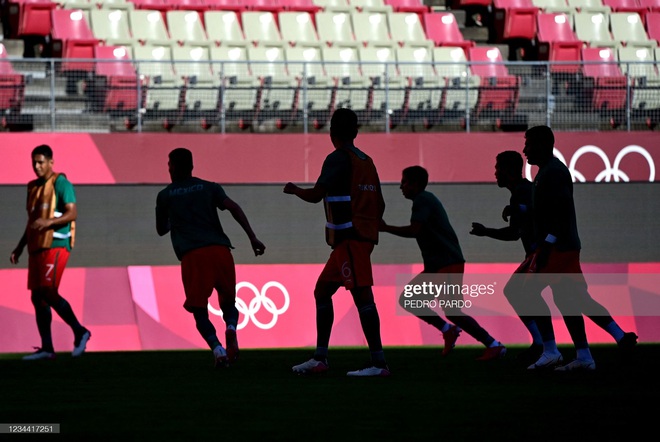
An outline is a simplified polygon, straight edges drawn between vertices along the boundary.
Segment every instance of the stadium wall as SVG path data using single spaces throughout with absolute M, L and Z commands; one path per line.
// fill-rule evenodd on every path
M 0 201 L 5 209 L 0 225 L 0 247 L 8 255 L 19 239 L 25 226 L 25 183 L 34 177 L 29 161 L 30 150 L 38 144 L 47 143 L 55 149 L 55 169 L 66 173 L 76 186 L 79 212 L 78 239 L 61 290 L 94 333 L 89 350 L 128 350 L 202 347 L 188 314 L 183 311 L 179 272 L 168 238 L 157 237 L 154 225 L 155 194 L 168 182 L 167 154 L 173 147 L 186 146 L 195 152 L 197 176 L 224 183 L 228 194 L 244 208 L 257 234 L 268 246 L 265 256 L 254 258 L 244 234 L 227 213 L 220 216 L 233 244 L 240 280 L 246 284 L 241 291 L 246 306 L 263 295 L 263 287 L 272 280 L 282 284 L 289 296 L 289 307 L 276 315 L 261 305 L 260 313 L 247 321 L 240 335 L 244 348 L 313 346 L 314 333 L 311 289 L 329 250 L 323 239 L 323 208 L 319 205 L 309 205 L 281 192 L 284 182 L 312 183 L 331 147 L 327 135 L 176 135 L 2 134 L 1 150 L 5 161 L 0 164 Z M 558 153 L 586 183 L 576 183 L 575 191 L 585 270 L 660 273 L 660 254 L 655 246 L 659 215 L 660 187 L 654 173 L 658 160 L 657 135 L 645 133 L 557 133 Z M 522 150 L 522 134 L 450 134 L 406 135 L 364 134 L 355 142 L 374 157 L 382 176 L 387 207 L 385 217 L 391 224 L 407 224 L 411 203 L 402 197 L 397 185 L 402 167 L 421 163 L 432 173 L 430 189 L 444 202 L 466 256 L 468 273 L 511 272 L 523 255 L 520 243 L 506 243 L 468 235 L 473 220 L 494 227 L 505 225 L 499 216 L 510 195 L 494 184 L 494 156 L 503 149 Z M 383 337 L 386 345 L 440 344 L 440 336 L 420 321 L 396 311 L 396 290 L 390 275 L 415 272 L 421 260 L 415 242 L 389 235 L 383 236 L 374 254 L 379 309 L 383 311 Z M 0 280 L 7 295 L 0 302 L 0 324 L 8 338 L 0 344 L 0 352 L 22 352 L 39 342 L 26 284 L 26 256 L 16 268 L 0 259 Z M 333 345 L 364 345 L 363 338 L 348 296 L 337 293 L 337 326 L 333 334 Z M 495 336 L 507 343 L 525 343 L 527 334 L 510 312 L 479 318 Z M 659 341 L 657 319 L 651 316 L 625 316 L 617 318 L 646 341 Z M 54 331 L 57 347 L 71 346 L 68 328 L 55 318 Z M 609 336 L 589 325 L 591 342 L 610 342 Z M 279 310 L 284 304 L 277 286 L 268 290 Z M 570 342 L 563 325 L 558 324 L 560 342 Z M 268 329 L 259 328 L 253 319 L 265 325 L 277 317 L 275 325 Z M 476 343 L 462 338 L 462 344 Z

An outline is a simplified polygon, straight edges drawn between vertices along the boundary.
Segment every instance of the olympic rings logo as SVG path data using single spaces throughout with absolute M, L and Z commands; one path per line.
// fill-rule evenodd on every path
M 243 317 L 237 325 L 238 330 L 243 329 L 251 321 L 259 328 L 265 330 L 274 327 L 280 315 L 284 313 L 288 310 L 290 303 L 290 299 L 289 294 L 285 286 L 278 282 L 274 281 L 267 282 L 259 291 L 253 283 L 243 281 L 236 284 L 236 308 Z M 284 303 L 280 308 L 276 307 L 275 302 L 267 296 L 270 288 L 277 288 L 282 294 L 284 299 Z M 257 319 L 256 314 L 261 310 L 262 304 L 266 311 L 272 315 L 272 319 L 268 322 L 264 323 Z M 255 295 L 248 303 L 238 296 L 239 292 L 243 288 L 249 289 Z M 214 308 L 209 302 L 208 308 L 211 313 L 218 316 L 222 316 L 222 310 Z
M 579 148 L 573 155 L 569 163 L 566 162 L 565 158 L 558 149 L 554 148 L 554 155 L 567 166 L 572 176 L 573 181 L 585 182 L 586 178 L 577 169 L 577 162 L 584 154 L 594 154 L 600 158 L 604 165 L 604 169 L 597 175 L 594 181 L 599 182 L 603 181 L 608 182 L 629 182 L 629 176 L 620 169 L 621 160 L 629 154 L 639 154 L 645 159 L 649 166 L 649 176 L 648 181 L 655 182 L 655 167 L 654 160 L 647 150 L 640 146 L 636 145 L 629 145 L 619 151 L 612 164 L 606 153 L 599 147 L 592 145 L 586 145 Z M 531 180 L 531 166 L 528 162 L 525 169 L 526 177 Z

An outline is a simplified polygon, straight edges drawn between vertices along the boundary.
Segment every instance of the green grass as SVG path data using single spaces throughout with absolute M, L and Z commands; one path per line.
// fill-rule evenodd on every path
M 60 440 L 112 441 L 309 440 L 368 440 L 507 441 L 530 440 L 643 440 L 643 434 L 656 429 L 653 414 L 657 419 L 659 345 L 642 344 L 631 358 L 621 358 L 615 345 L 596 345 L 591 349 L 599 367 L 592 373 L 530 373 L 514 357 L 523 347 L 512 347 L 504 359 L 483 363 L 474 360 L 483 349 L 474 347 L 458 347 L 448 358 L 441 358 L 439 348 L 386 348 L 386 355 L 393 374 L 390 378 L 346 378 L 346 371 L 359 368 L 368 357 L 367 349 L 331 348 L 330 372 L 316 377 L 292 375 L 290 367 L 309 358 L 311 350 L 243 350 L 238 364 L 226 370 L 213 370 L 211 351 L 91 352 L 76 360 L 63 353 L 54 361 L 25 362 L 17 355 L 0 355 L 0 423 L 61 423 Z M 44 440 L 58 437 L 29 435 L 30 440 Z M 573 348 L 563 347 L 562 352 L 569 358 L 574 355 Z M 27 437 L 2 435 L 4 440 L 19 440 Z

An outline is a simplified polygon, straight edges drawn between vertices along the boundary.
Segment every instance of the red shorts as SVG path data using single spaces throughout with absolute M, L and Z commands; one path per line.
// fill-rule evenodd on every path
M 184 308 L 189 311 L 194 307 L 206 308 L 210 297 L 214 289 L 217 291 L 220 305 L 223 301 L 234 302 L 236 292 L 236 280 L 234 260 L 229 247 L 217 245 L 196 249 L 185 254 L 181 263 L 182 278 L 186 299 L 184 303 Z
M 553 248 L 548 256 L 547 264 L 537 273 L 553 273 L 557 274 L 570 273 L 582 273 L 579 256 L 580 256 L 580 250 L 566 251 L 559 251 Z M 530 254 L 517 269 L 515 273 L 535 273 L 536 265 L 536 260 L 540 249 L 537 249 L 535 252 Z
M 41 288 L 59 288 L 62 276 L 71 252 L 64 247 L 55 247 L 57 248 L 42 249 L 29 255 L 28 264 L 28 290 L 34 290 Z
M 349 290 L 359 287 L 368 287 L 373 285 L 373 277 L 370 256 L 374 248 L 374 244 L 369 242 L 353 240 L 344 240 L 337 245 L 333 250 L 324 268 L 319 277 L 319 281 L 332 282 L 340 283 L 344 287 Z

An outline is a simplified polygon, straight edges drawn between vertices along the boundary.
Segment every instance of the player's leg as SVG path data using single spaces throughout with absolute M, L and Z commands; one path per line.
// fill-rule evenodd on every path
M 239 348 L 237 336 L 237 328 L 239 316 L 239 312 L 236 306 L 236 281 L 235 266 L 232 254 L 228 247 L 221 246 L 217 246 L 216 249 L 218 261 L 217 264 L 215 288 L 218 294 L 219 303 L 223 316 L 226 327 L 225 332 L 225 341 L 228 359 L 231 362 L 237 361 L 239 354 Z
M 22 358 L 25 360 L 52 359 L 56 356 L 55 355 L 52 339 L 51 327 L 52 319 L 52 315 L 51 308 L 45 300 L 40 290 L 36 289 L 31 291 L 31 301 L 34 307 L 35 313 L 35 317 L 39 334 L 41 339 L 41 347 L 37 348 L 35 352 Z

